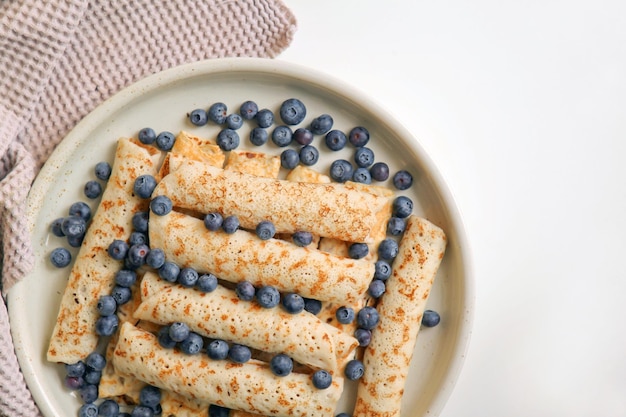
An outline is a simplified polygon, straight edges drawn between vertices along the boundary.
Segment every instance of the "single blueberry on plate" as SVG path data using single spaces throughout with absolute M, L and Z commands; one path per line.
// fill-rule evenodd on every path
M 70 237 L 79 237 L 84 236 L 87 226 L 85 221 L 83 218 L 76 216 L 69 216 L 65 217 L 62 223 L 62 230 L 65 236 Z
M 92 180 L 85 182 L 84 191 L 84 193 L 87 198 L 92 199 L 94 199 L 99 198 L 102 192 L 102 187 L 101 185 L 98 181 Z
M 83 378 L 87 384 L 98 385 L 101 379 L 102 375 L 102 371 L 95 370 L 91 369 L 87 369 Z
M 334 181 L 342 183 L 352 179 L 353 172 L 353 168 L 350 162 L 344 159 L 339 159 L 332 162 L 330 168 L 330 176 Z
M 369 248 L 367 244 L 363 243 L 353 243 L 349 246 L 348 251 L 349 257 L 353 259 L 361 259 L 367 256 L 369 252 Z
M 156 140 L 157 135 L 155 131 L 151 128 L 149 127 L 145 127 L 147 128 L 142 128 L 138 133 L 138 138 L 141 143 L 149 145 L 154 143 Z
M 344 374 L 346 378 L 353 381 L 361 378 L 364 374 L 364 365 L 361 361 L 356 359 L 351 359 L 346 365 L 344 370 Z
M 354 337 L 358 340 L 359 346 L 363 347 L 368 346 L 371 341 L 371 337 L 372 335 L 371 330 L 369 330 L 361 328 L 357 328 L 354 333 Z
M 355 313 L 353 309 L 349 307 L 344 306 L 337 308 L 335 315 L 338 322 L 342 324 L 350 324 L 355 318 Z
M 390 277 L 392 270 L 391 266 L 388 261 L 383 260 L 379 260 L 375 262 L 375 270 L 374 277 L 372 278 L 384 281 Z
M 322 309 L 322 305 L 321 301 L 315 299 L 307 298 L 303 298 L 304 300 L 304 310 L 314 315 L 316 315 L 320 313 Z
M 136 280 L 137 280 L 137 276 L 136 272 L 131 270 L 121 269 L 115 273 L 114 278 L 116 284 L 125 287 L 130 287 L 135 284 Z
M 356 150 L 354 157 L 355 163 L 360 167 L 366 168 L 371 166 L 374 162 L 375 156 L 373 151 L 369 148 L 365 147 L 361 147 Z
M 172 149 L 175 141 L 175 135 L 171 132 L 167 131 L 163 131 L 158 134 L 155 141 L 157 148 L 164 151 L 168 151 Z
M 298 231 L 292 234 L 292 240 L 295 245 L 302 247 L 307 246 L 312 243 L 313 238 L 311 233 L 310 232 L 302 231 Z
M 301 100 L 295 98 L 291 98 L 284 101 L 281 105 L 279 111 L 280 116 L 283 122 L 288 125 L 296 125 L 302 122 L 306 116 L 306 108 L 304 104 Z
M 177 282 L 183 286 L 189 288 L 195 286 L 199 278 L 198 272 L 194 269 L 189 267 L 184 267 L 180 272 L 177 278 Z
M 82 376 L 76 377 L 74 377 L 66 376 L 64 380 L 64 385 L 68 388 L 72 390 L 77 390 L 85 386 L 87 384 Z
M 387 227 L 387 234 L 394 236 L 400 236 L 404 231 L 406 227 L 406 223 L 405 219 L 398 217 L 392 217 L 388 220 Z
M 82 235 L 74 236 L 67 236 L 67 243 L 72 247 L 76 248 L 80 247 L 83 241 L 85 235 L 83 233 Z
M 155 248 L 150 250 L 145 260 L 145 264 L 154 269 L 158 269 L 162 267 L 165 262 L 165 255 L 163 250 L 159 248 Z
M 222 225 L 223 221 L 223 218 L 221 214 L 216 212 L 205 214 L 204 221 L 205 228 L 211 231 L 216 231 L 220 229 Z
M 283 125 L 278 125 L 280 126 L 276 126 L 272 132 L 271 138 L 273 143 L 279 147 L 285 147 L 289 145 L 292 141 L 293 133 L 291 129 L 287 126 Z
M 116 401 L 109 399 L 105 399 L 107 400 L 102 401 L 98 407 L 98 417 L 118 417 L 120 409 L 119 405 Z
M 107 252 L 110 257 L 116 260 L 123 260 L 126 256 L 128 252 L 129 246 L 127 242 L 123 240 L 115 239 L 108 247 Z
M 208 118 L 207 111 L 203 109 L 195 109 L 190 112 L 188 116 L 191 123 L 196 126 L 203 126 L 207 124 L 208 120 Z
M 238 229 L 240 224 L 238 219 L 236 216 L 232 215 L 233 216 L 228 216 L 224 218 L 222 225 L 222 228 L 224 232 L 228 234 L 232 234 L 236 232 Z
M 241 104 L 239 112 L 243 119 L 248 120 L 253 120 L 259 110 L 258 106 L 254 101 L 248 100 Z
M 392 213 L 397 217 L 401 218 L 405 218 L 409 216 L 412 212 L 414 207 L 413 202 L 409 197 L 403 196 L 399 196 L 394 199 L 392 206 Z
M 98 406 L 92 403 L 86 403 L 88 404 L 83 404 L 79 409 L 78 413 L 78 417 L 98 417 Z
M 305 128 L 299 128 L 294 131 L 293 136 L 293 140 L 299 144 L 305 146 L 303 145 L 308 145 L 312 143 L 314 139 L 314 137 L 313 133 L 309 130 Z
M 235 290 L 236 294 L 238 298 L 244 301 L 250 301 L 254 298 L 256 291 L 255 287 L 248 281 L 242 281 L 237 284 Z
M 87 223 L 91 218 L 91 209 L 87 203 L 79 201 L 72 204 L 68 211 L 69 216 L 76 216 L 82 218 Z
M 262 307 L 267 308 L 272 308 L 276 306 L 280 303 L 280 293 L 275 287 L 271 286 L 261 286 L 256 292 L 256 296 L 258 304 Z
M 204 292 L 210 292 L 214 291 L 217 287 L 218 283 L 216 275 L 210 274 L 204 274 L 199 276 L 196 285 L 198 289 Z
M 169 334 L 169 326 L 164 326 L 160 328 L 157 334 L 157 339 L 159 343 L 163 348 L 170 349 L 175 347 L 177 343 L 176 341 L 172 340 Z
M 144 243 L 140 243 L 130 246 L 128 251 L 126 261 L 126 265 L 136 268 L 143 266 L 148 255 L 150 251 L 150 249 L 148 245 Z
M 273 374 L 277 376 L 282 377 L 287 375 L 291 373 L 293 369 L 293 361 L 288 355 L 284 354 L 278 354 L 273 356 L 270 362 L 270 368 Z
M 180 272 L 180 267 L 173 262 L 169 261 L 165 261 L 162 266 L 158 270 L 158 275 L 163 279 L 169 282 L 175 282 Z
M 368 288 L 368 292 L 371 297 L 376 298 L 380 298 L 384 293 L 386 289 L 386 285 L 385 285 L 384 281 L 376 279 L 371 282 Z
M 141 244 L 147 244 L 148 242 L 148 238 L 147 234 L 143 233 L 144 232 L 132 231 L 128 242 L 130 247 L 131 246 Z
M 220 125 L 225 123 L 228 113 L 228 109 L 225 103 L 220 102 L 216 102 L 209 107 L 207 114 L 209 120 L 216 124 Z
M 224 151 L 230 151 L 237 148 L 240 143 L 240 138 L 238 133 L 234 130 L 229 128 L 225 128 L 219 132 L 216 141 L 217 145 Z
M 99 179 L 103 181 L 107 181 L 110 177 L 112 171 L 112 167 L 109 163 L 105 161 L 100 161 L 102 162 L 99 162 L 95 165 L 94 170 L 95 176 Z
M 139 197 L 145 199 L 150 198 L 155 188 L 156 188 L 157 182 L 154 176 L 148 174 L 137 176 L 134 182 L 133 189 L 134 194 Z
M 377 311 L 374 307 L 368 306 L 364 306 L 357 314 L 357 323 L 359 327 L 367 330 L 371 330 L 377 326 L 379 321 L 379 315 Z
M 115 313 L 117 308 L 117 304 L 114 298 L 110 295 L 103 295 L 99 297 L 97 304 L 97 309 L 98 313 L 102 316 L 107 316 L 111 315 Z
M 399 249 L 397 241 L 391 238 L 387 238 L 380 242 L 378 249 L 378 254 L 382 259 L 387 260 L 391 260 L 395 258 L 398 254 Z
M 65 364 L 65 368 L 66 374 L 69 377 L 80 377 L 84 375 L 86 368 L 85 364 L 82 360 L 72 364 Z
M 269 136 L 267 129 L 259 127 L 255 127 L 250 131 L 249 138 L 251 143 L 256 146 L 261 146 L 268 142 Z
M 286 311 L 291 314 L 295 314 L 299 313 L 304 310 L 305 304 L 304 298 L 298 294 L 294 293 L 288 293 L 282 296 L 282 304 L 285 310 Z
M 111 295 L 115 300 L 118 306 L 125 304 L 130 301 L 132 294 L 131 289 L 127 287 L 123 287 L 116 284 L 111 291 Z M 111 317 L 110 315 L 106 317 Z
M 234 114 L 229 114 L 226 119 L 226 125 L 229 129 L 236 130 L 240 129 L 243 125 L 243 119 L 240 114 L 232 113 Z
M 349 134 L 348 138 L 351 144 L 356 147 L 362 147 L 366 145 L 370 139 L 370 135 L 367 129 L 361 126 L 357 126 L 352 129 Z
M 389 176 L 389 168 L 387 164 L 383 162 L 376 162 L 371 166 L 370 171 L 371 176 L 373 180 L 381 182 L 387 180 Z
M 430 310 L 425 310 L 423 314 L 422 320 L 421 324 L 426 327 L 433 327 L 438 325 L 440 321 L 440 316 L 436 311 Z
M 169 336 L 173 341 L 177 342 L 181 342 L 187 338 L 190 334 L 190 330 L 187 324 L 183 322 L 175 322 L 170 325 L 168 330 Z
M 262 240 L 267 240 L 273 238 L 276 232 L 275 227 L 271 221 L 261 221 L 255 228 L 256 235 Z
M 228 354 L 229 359 L 237 363 L 243 363 L 248 362 L 251 358 L 251 353 L 250 349 L 246 346 L 239 344 L 231 344 Z
M 117 329 L 119 325 L 119 321 L 118 316 L 114 314 L 109 316 L 101 316 L 96 320 L 95 329 L 96 334 L 102 336 L 110 336 L 114 334 Z
M 318 389 L 325 389 L 329 387 L 332 383 L 332 377 L 330 373 L 325 370 L 318 370 L 313 374 L 312 379 L 313 385 Z
M 280 159 L 282 168 L 290 170 L 295 168 L 300 162 L 300 158 L 298 152 L 293 149 L 285 149 L 280 155 Z
M 62 229 L 62 225 L 64 218 L 65 217 L 61 217 L 54 220 L 51 224 L 50 229 L 53 234 L 58 237 L 64 237 L 65 235 Z
M 345 134 L 341 131 L 336 129 L 328 132 L 325 137 L 324 141 L 327 147 L 332 151 L 338 151 L 342 149 L 346 146 L 347 142 L 347 138 Z
M 146 385 L 140 390 L 139 401 L 140 404 L 149 407 L 153 408 L 157 406 L 161 401 L 162 396 L 160 388 L 150 385 Z
M 227 358 L 228 356 L 229 347 L 228 343 L 223 340 L 217 339 L 210 342 L 207 347 L 206 351 L 208 356 L 212 359 L 217 360 L 222 360 Z
M 392 180 L 394 186 L 399 190 L 405 190 L 410 188 L 413 182 L 413 177 L 407 170 L 401 170 L 395 173 Z
M 134 230 L 138 232 L 144 233 L 148 233 L 149 215 L 149 211 L 139 211 L 134 214 L 132 218 L 132 225 Z
M 212 403 L 209 407 L 208 413 L 208 417 L 228 417 L 230 413 L 230 409 L 229 409 L 225 407 L 213 404 Z
M 369 170 L 366 168 L 360 167 L 355 170 L 353 174 L 352 180 L 357 183 L 370 184 L 371 182 L 371 176 Z
M 50 261 L 52 265 L 58 268 L 62 268 L 68 266 L 72 259 L 71 253 L 66 248 L 60 247 L 52 250 L 50 254 Z
M 173 203 L 167 196 L 163 195 L 159 195 L 154 198 L 150 203 L 150 208 L 152 212 L 156 215 L 163 216 L 167 214 L 172 211 L 173 207 Z
M 197 354 L 202 350 L 204 343 L 202 337 L 198 334 L 194 332 L 190 332 L 187 338 L 184 339 L 180 344 L 180 350 L 184 353 L 192 355 Z
M 267 109 L 262 109 L 257 112 L 255 118 L 259 127 L 263 128 L 267 128 L 271 126 L 274 122 L 274 114 L 271 110 Z
M 309 129 L 313 134 L 317 135 L 321 135 L 326 133 L 332 128 L 334 121 L 332 117 L 328 114 L 322 114 L 312 120 L 310 124 Z
M 317 148 L 311 145 L 305 145 L 300 149 L 299 154 L 300 162 L 304 165 L 311 166 L 317 163 L 319 159 L 319 152 Z

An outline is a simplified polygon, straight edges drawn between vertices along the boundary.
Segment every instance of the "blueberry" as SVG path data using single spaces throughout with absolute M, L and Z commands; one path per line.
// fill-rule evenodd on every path
M 231 234 L 235 233 L 238 229 L 240 224 L 238 218 L 235 216 L 227 216 L 229 217 L 225 217 L 222 226 L 223 231 L 227 233 L 227 234 Z
M 130 288 L 117 285 L 115 285 L 111 291 L 111 295 L 115 300 L 118 306 L 126 303 L 130 301 L 132 294 Z M 109 317 L 111 316 L 106 316 Z
M 135 271 L 123 269 L 116 272 L 114 278 L 116 284 L 125 287 L 130 287 L 135 283 L 137 279 L 137 275 Z
M 240 138 L 238 133 L 234 130 L 229 128 L 225 128 L 219 132 L 216 141 L 217 145 L 224 151 L 230 151 L 235 149 L 239 146 L 240 142 Z
M 398 244 L 393 238 L 387 238 L 380 242 L 378 249 L 378 254 L 382 259 L 386 260 L 390 260 L 394 259 L 397 255 L 399 250 Z
M 375 268 L 374 279 L 376 279 L 384 281 L 388 279 L 390 277 L 392 270 L 391 266 L 387 261 L 383 260 L 379 260 L 375 262 Z
M 141 244 L 147 244 L 148 242 L 148 236 L 144 233 L 136 231 L 135 231 L 131 233 L 131 234 L 128 242 L 130 247 L 131 246 Z
M 360 167 L 355 170 L 353 174 L 353 181 L 358 183 L 369 184 L 371 183 L 371 176 L 369 170 L 365 168 Z
M 64 217 L 61 217 L 54 220 L 51 224 L 50 229 L 53 234 L 58 237 L 64 237 L 65 235 L 62 229 L 62 224 L 64 220 Z
M 145 199 L 150 198 L 155 188 L 156 188 L 157 182 L 154 176 L 147 174 L 141 175 L 135 179 L 133 190 L 135 195 L 141 198 Z
M 290 170 L 296 167 L 300 163 L 300 158 L 298 152 L 292 149 L 286 149 L 280 154 L 281 166 L 286 169 Z
M 302 122 L 306 116 L 306 108 L 303 102 L 295 98 L 291 98 L 286 100 L 281 104 L 279 112 L 281 118 L 283 122 L 289 125 L 296 125 Z
M 98 181 L 92 180 L 88 181 L 87 181 L 84 187 L 84 193 L 87 198 L 92 199 L 94 199 L 99 198 L 102 192 L 102 187 L 101 185 Z
M 227 358 L 228 356 L 229 347 L 228 343 L 223 340 L 217 339 L 212 341 L 211 341 L 207 347 L 206 351 L 208 356 L 212 359 L 217 360 L 222 360 Z
M 110 257 L 116 260 L 123 260 L 126 256 L 128 252 L 129 247 L 128 243 L 122 240 L 116 239 L 109 245 L 107 251 Z
M 145 260 L 145 264 L 154 269 L 158 269 L 162 267 L 165 262 L 165 255 L 163 249 L 155 248 L 150 250 Z
M 149 246 L 145 244 L 140 244 L 131 245 L 127 254 L 127 259 L 128 263 L 127 264 L 137 268 L 145 264 L 145 261 L 150 251 Z
M 304 310 L 314 315 L 316 315 L 320 313 L 322 309 L 322 305 L 321 301 L 315 299 L 307 298 L 303 298 L 304 300 Z
M 163 131 L 158 134 L 155 141 L 158 149 L 165 151 L 171 150 L 175 142 L 175 138 L 174 134 L 168 131 Z
M 97 352 L 91 352 L 85 360 L 85 364 L 89 367 L 94 370 L 100 371 L 104 370 L 106 365 L 106 361 L 105 357 L 101 354 Z
M 370 139 L 370 135 L 367 129 L 361 126 L 357 126 L 352 129 L 349 134 L 348 138 L 351 144 L 356 147 L 362 147 L 366 145 Z
M 355 163 L 360 167 L 366 168 L 371 166 L 374 162 L 375 156 L 373 151 L 369 148 L 365 147 L 361 147 L 356 150 L 354 157 Z
M 303 145 L 308 145 L 312 143 L 314 139 L 314 137 L 313 133 L 309 130 L 305 128 L 299 128 L 294 131 L 293 136 L 293 140 L 297 142 L 299 144 L 305 146 Z
M 84 233 L 83 235 L 73 236 L 67 236 L 67 242 L 70 246 L 75 248 L 80 247 L 82 243 L 84 238 Z
M 209 107 L 207 114 L 209 120 L 216 124 L 220 125 L 225 123 L 228 113 L 228 109 L 225 103 L 220 102 L 216 102 Z
M 85 364 L 82 360 L 72 364 L 65 364 L 65 368 L 66 374 L 69 377 L 81 377 L 84 375 L 86 368 Z
M 155 414 L 152 408 L 146 406 L 140 405 L 134 407 L 131 413 L 131 417 L 154 417 Z
M 145 406 L 152 408 L 156 407 L 161 401 L 162 396 L 161 394 L 161 390 L 157 387 L 150 385 L 146 385 L 140 390 L 139 399 L 139 404 Z
M 280 294 L 278 290 L 274 287 L 270 286 L 264 286 L 259 288 L 256 292 L 257 301 L 261 307 L 268 308 L 272 308 L 278 305 L 280 301 Z
M 313 134 L 317 135 L 321 135 L 326 133 L 332 128 L 334 121 L 330 115 L 326 114 L 322 114 L 312 120 L 310 124 L 309 129 Z
M 370 169 L 371 178 L 377 181 L 386 181 L 389 176 L 389 168 L 387 164 L 383 162 L 377 162 L 372 165 Z
M 83 377 L 82 376 L 76 377 L 74 377 L 66 376 L 64 380 L 64 385 L 68 388 L 72 390 L 77 390 L 85 386 L 86 384 Z
M 112 167 L 109 163 L 105 161 L 101 161 L 96 164 L 94 168 L 94 173 L 97 178 L 103 181 L 107 181 L 110 177 L 112 171 Z
M 84 236 L 87 226 L 85 221 L 83 218 L 75 216 L 69 216 L 64 218 L 62 225 L 62 230 L 66 237 L 77 237 Z
M 149 215 L 149 211 L 141 211 L 135 213 L 132 218 L 132 225 L 134 230 L 143 233 L 148 233 Z
M 52 265 L 58 268 L 62 268 L 68 266 L 72 259 L 71 253 L 66 248 L 60 247 L 52 250 L 50 254 L 50 261 Z
M 168 334 L 171 339 L 176 342 L 181 342 L 187 338 L 190 334 L 190 330 L 187 324 L 183 322 L 173 322 L 169 327 Z
M 364 347 L 369 345 L 371 341 L 371 337 L 372 335 L 371 330 L 369 330 L 361 328 L 357 328 L 354 333 L 354 337 L 356 338 L 359 343 L 359 347 Z
M 318 370 L 313 374 L 312 378 L 312 382 L 314 386 L 318 389 L 325 389 L 329 387 L 332 383 L 332 378 L 331 374 L 327 371 L 323 370 Z
M 184 339 L 180 344 L 180 349 L 183 353 L 190 354 L 190 355 L 199 353 L 202 349 L 204 344 L 202 337 L 196 333 L 190 332 L 187 338 Z
M 333 151 L 338 151 L 344 148 L 347 143 L 347 139 L 346 134 L 339 130 L 331 130 L 326 134 L 325 139 L 325 143 L 328 148 Z
M 413 206 L 413 201 L 409 198 L 405 196 L 397 196 L 394 200 L 392 204 L 392 212 L 395 216 L 400 218 L 404 218 L 408 217 L 412 213 L 414 205 Z
M 355 313 L 353 309 L 349 307 L 344 306 L 337 308 L 335 315 L 339 323 L 344 324 L 350 324 L 355 318 Z
M 85 373 L 84 377 L 85 383 L 94 385 L 98 385 L 101 379 L 102 375 L 102 371 L 95 370 L 91 369 L 88 369 Z
M 364 365 L 360 360 L 354 359 L 349 361 L 346 365 L 344 370 L 344 374 L 348 380 L 358 380 L 363 376 L 364 372 Z
M 312 235 L 310 232 L 302 231 L 298 231 L 294 233 L 293 232 L 292 239 L 293 243 L 301 247 L 307 246 L 312 243 Z
M 338 414 L 334 417 L 350 417 L 352 416 L 347 413 L 343 413 L 343 412 Z
M 357 323 L 360 328 L 368 330 L 371 330 L 377 326 L 379 321 L 379 315 L 377 311 L 374 307 L 368 306 L 364 306 L 357 314 Z
M 262 240 L 267 240 L 273 238 L 276 232 L 275 227 L 272 222 L 268 221 L 261 221 L 255 228 L 256 235 Z
M 157 137 L 156 133 L 152 128 L 148 127 L 144 128 L 142 128 L 138 133 L 138 138 L 141 143 L 149 145 L 154 143 L 156 141 L 156 137 Z
M 199 276 L 196 285 L 198 289 L 204 292 L 210 292 L 214 291 L 217 287 L 218 283 L 217 279 L 215 275 L 208 273 L 210 274 L 204 274 Z
M 254 127 L 250 132 L 250 136 L 249 134 L 250 141 L 253 145 L 260 146 L 264 145 L 268 140 L 269 136 L 269 135 L 266 129 L 264 128 L 258 127 Z
M 425 310 L 423 314 L 422 320 L 421 324 L 426 327 L 433 327 L 438 325 L 440 321 L 440 316 L 436 311 L 430 310 Z
M 348 251 L 349 257 L 353 259 L 361 259 L 367 256 L 369 252 L 369 248 L 367 244 L 363 243 L 353 243 L 349 246 Z
M 392 181 L 394 186 L 399 190 L 405 190 L 411 187 L 413 180 L 412 175 L 408 171 L 404 170 L 400 170 L 394 174 Z
M 212 213 L 205 214 L 204 221 L 205 228 L 211 231 L 216 231 L 220 229 L 222 225 L 223 221 L 223 216 L 219 213 L 216 212 Z
M 181 270 L 177 278 L 177 282 L 183 286 L 189 288 L 195 286 L 198 280 L 199 276 L 198 272 L 192 268 L 186 267 Z
M 150 208 L 152 212 L 156 215 L 163 216 L 172 211 L 173 205 L 172 201 L 166 196 L 161 195 L 154 198 L 150 203 Z
M 243 125 L 243 119 L 240 114 L 232 113 L 234 114 L 229 114 L 226 119 L 226 124 L 229 129 L 236 130 L 240 129 Z
M 292 141 L 293 133 L 289 126 L 281 125 L 274 128 L 272 132 L 271 138 L 273 143 L 279 147 L 283 147 L 288 146 Z
M 191 123 L 196 126 L 203 126 L 207 124 L 208 120 L 208 118 L 207 111 L 203 109 L 194 109 L 194 110 L 190 112 L 188 116 Z
M 238 363 L 245 363 L 251 359 L 251 353 L 250 349 L 246 346 L 238 344 L 232 344 L 228 352 L 228 356 L 231 361 Z
M 96 334 L 102 336 L 110 336 L 114 334 L 117 329 L 119 325 L 119 320 L 117 315 L 112 315 L 108 316 L 102 316 L 96 320 L 95 329 Z
M 284 308 L 287 312 L 291 314 L 295 314 L 299 313 L 304 310 L 305 303 L 303 297 L 298 294 L 294 293 L 286 293 L 282 298 L 282 304 Z
M 105 399 L 98 407 L 98 417 L 117 417 L 119 414 L 119 406 L 116 401 L 109 399 Z
M 180 272 L 179 266 L 173 262 L 165 261 L 162 266 L 158 270 L 158 275 L 163 279 L 169 282 L 175 282 Z
M 98 417 L 98 408 L 95 404 L 91 403 L 86 403 L 88 404 L 83 404 L 79 409 L 78 413 L 78 417 Z
M 177 342 L 172 339 L 169 334 L 169 326 L 164 326 L 160 328 L 157 334 L 157 339 L 159 343 L 163 348 L 170 349 L 175 347 L 177 343 Z
M 270 368 L 273 374 L 277 376 L 282 377 L 288 375 L 292 372 L 293 368 L 293 361 L 288 355 L 284 354 L 278 354 L 273 356 L 270 362 Z
M 258 105 L 253 101 L 248 100 L 241 104 L 239 112 L 243 119 L 247 120 L 251 120 L 255 117 L 259 110 Z
M 302 164 L 307 166 L 311 166 L 317 163 L 319 159 L 319 152 L 317 148 L 311 145 L 305 145 L 300 149 L 299 153 L 299 157 Z
M 263 109 L 258 111 L 255 117 L 256 120 L 259 127 L 263 128 L 267 128 L 271 126 L 274 122 L 274 115 L 272 111 L 268 109 Z
M 371 297 L 376 298 L 380 298 L 384 293 L 386 289 L 386 287 L 384 281 L 376 279 L 371 282 L 368 288 L 368 292 Z
M 212 403 L 209 407 L 208 413 L 208 417 L 228 417 L 231 409 L 213 404 Z
M 330 168 L 330 176 L 334 181 L 342 183 L 352 179 L 353 168 L 350 162 L 344 159 L 339 159 L 332 162 Z
M 392 217 L 388 220 L 387 227 L 387 233 L 393 236 L 397 236 L 401 235 L 404 231 L 406 227 L 406 223 L 405 219 L 397 217 Z
M 256 291 L 255 287 L 248 281 L 242 281 L 237 284 L 235 290 L 236 294 L 238 298 L 244 301 L 250 301 L 254 298 Z
M 82 218 L 87 223 L 91 218 L 91 209 L 87 203 L 78 201 L 72 204 L 67 213 L 71 216 L 76 216 Z

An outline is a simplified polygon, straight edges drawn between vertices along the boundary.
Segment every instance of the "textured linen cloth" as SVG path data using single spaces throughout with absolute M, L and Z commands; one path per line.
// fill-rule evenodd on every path
M 31 270 L 33 259 L 28 231 L 24 216 L 26 198 L 31 184 L 40 168 L 58 143 L 81 119 L 103 101 L 121 89 L 150 74 L 185 63 L 211 58 L 243 56 L 266 58 L 275 57 L 289 45 L 296 29 L 296 21 L 290 10 L 279 0 L 175 0 L 158 2 L 145 0 L 62 0 L 46 1 L 30 0 L 14 1 L 0 1 L 0 226 L 2 278 L 0 286 L 2 298 L 0 309 L 0 416 L 39 416 L 40 412 L 34 403 L 21 375 L 11 339 L 5 297 L 11 286 Z

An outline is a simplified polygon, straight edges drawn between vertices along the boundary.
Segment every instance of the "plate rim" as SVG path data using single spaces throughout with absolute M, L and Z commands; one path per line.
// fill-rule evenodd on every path
M 460 376 L 470 344 L 475 312 L 475 282 L 473 256 L 462 213 L 452 192 L 436 165 L 417 138 L 383 106 L 362 90 L 345 81 L 321 71 L 280 59 L 235 57 L 203 60 L 184 64 L 152 74 L 129 85 L 102 102 L 79 121 L 59 143 L 48 159 L 67 161 L 68 155 L 92 127 L 92 121 L 103 120 L 107 115 L 130 103 L 142 92 L 149 92 L 176 82 L 183 81 L 189 77 L 202 76 L 225 72 L 254 72 L 288 77 L 348 98 L 352 101 L 367 103 L 367 109 L 377 111 L 381 119 L 393 121 L 393 129 L 400 137 L 412 139 L 410 145 L 424 167 L 445 205 L 456 236 L 456 245 L 460 250 L 461 267 L 464 286 L 461 293 L 463 307 L 461 320 L 464 324 L 460 328 L 444 381 L 452 383 L 448 386 L 442 385 L 440 390 L 433 396 L 429 411 L 437 415 L 442 411 Z M 11 324 L 11 334 L 16 355 L 27 386 L 35 402 L 45 416 L 52 415 L 44 390 L 37 380 L 31 359 L 21 347 L 21 336 Z M 38 213 L 45 199 L 49 178 L 59 170 L 63 164 L 53 165 L 46 162 L 37 175 L 27 196 L 26 218 L 31 238 Z M 10 323 L 19 323 L 23 320 L 12 306 L 17 303 L 20 284 L 31 274 L 27 275 L 9 290 L 7 296 L 7 305 Z

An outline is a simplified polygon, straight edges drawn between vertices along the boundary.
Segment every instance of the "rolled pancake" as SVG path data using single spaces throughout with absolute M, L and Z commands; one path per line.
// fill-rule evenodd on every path
M 332 417 L 336 406 L 343 390 L 343 378 L 335 377 L 330 387 L 323 390 L 316 389 L 312 383 L 310 375 L 294 373 L 281 377 L 274 376 L 267 364 L 253 360 L 239 365 L 227 360 L 215 361 L 204 355 L 187 355 L 175 349 L 164 349 L 159 345 L 156 336 L 135 327 L 129 323 L 125 323 L 121 329 L 119 340 L 115 350 L 114 366 L 122 372 L 132 375 L 147 383 L 189 398 L 257 414 L 288 417 L 299 416 L 315 416 Z
M 133 195 L 134 178 L 144 174 L 156 175 L 158 162 L 161 154 L 157 148 L 146 146 L 128 139 L 123 138 L 118 141 L 112 172 L 72 268 L 62 299 L 56 323 L 51 336 L 46 358 L 52 362 L 74 363 L 83 359 L 96 348 L 98 337 L 95 332 L 95 323 L 99 316 L 96 306 L 100 295 L 109 294 L 114 283 L 114 275 L 121 267 L 121 262 L 113 259 L 107 253 L 108 246 L 115 239 L 128 240 L 132 230 L 132 216 L 136 211 L 146 210 L 148 201 Z
M 247 280 L 256 286 L 271 285 L 284 292 L 296 292 L 302 296 L 316 299 L 350 303 L 362 297 L 366 292 L 374 273 L 374 264 L 366 261 L 339 257 L 307 247 L 302 248 L 292 243 L 277 239 L 261 240 L 254 234 L 240 229 L 231 235 L 221 231 L 210 231 L 206 229 L 202 220 L 173 211 L 164 216 L 150 215 L 149 239 L 152 247 L 163 249 L 166 258 L 182 267 L 191 267 L 200 272 L 209 272 L 226 281 L 235 282 Z
M 201 213 L 219 212 L 223 215 L 237 215 L 242 227 L 253 230 L 260 221 L 270 220 L 274 223 L 277 233 L 293 233 L 297 231 L 307 231 L 317 235 L 335 238 L 352 242 L 374 242 L 384 231 L 384 227 L 389 211 L 390 199 L 340 184 L 316 184 L 261 177 L 235 171 L 228 171 L 195 161 L 185 161 L 163 178 L 157 187 L 154 195 L 166 195 L 172 200 L 174 206 L 197 211 Z
M 175 284 L 165 283 L 167 286 L 145 298 L 134 313 L 135 318 L 165 325 L 175 322 L 186 322 L 191 330 L 206 337 L 221 339 L 245 345 L 265 352 L 286 354 L 296 361 L 314 368 L 324 369 L 336 375 L 354 355 L 358 341 L 309 313 L 289 314 L 280 307 L 270 308 L 263 308 L 256 302 L 241 301 L 233 291 L 220 286 L 214 291 L 207 293 Z M 156 280 L 164 281 L 157 276 L 147 274 L 143 281 Z M 152 283 L 146 282 L 144 287 L 155 287 Z
M 443 231 L 425 219 L 412 215 L 408 220 L 406 229 L 399 245 L 399 253 L 393 263 L 392 275 L 387 281 L 386 291 L 377 307 L 380 317 L 379 325 L 373 330 L 371 342 L 364 354 L 365 373 L 359 381 L 354 417 L 395 417 L 400 416 L 402 398 L 409 367 L 427 300 L 438 269 L 443 258 L 447 241 Z

